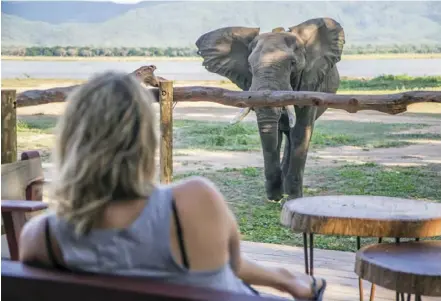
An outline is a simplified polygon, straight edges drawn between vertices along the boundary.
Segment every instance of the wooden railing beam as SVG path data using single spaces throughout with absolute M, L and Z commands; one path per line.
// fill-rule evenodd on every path
M 441 91 L 413 91 L 391 94 L 369 95 L 344 95 L 320 92 L 300 91 L 233 91 L 221 88 L 213 87 L 195 86 L 173 87 L 173 101 L 178 102 L 213 102 L 228 106 L 232 106 L 242 108 L 246 107 L 277 106 L 285 106 L 289 105 L 306 106 L 310 105 L 317 106 L 325 106 L 329 108 L 340 109 L 353 113 L 363 110 L 373 110 L 391 114 L 398 114 L 406 111 L 408 106 L 415 103 L 430 102 L 441 103 Z M 63 102 L 70 91 L 69 87 L 64 87 L 45 90 L 38 90 L 26 91 L 17 95 L 17 107 L 36 105 L 55 102 Z M 149 88 L 156 97 L 156 102 L 163 99 L 159 94 L 159 88 Z

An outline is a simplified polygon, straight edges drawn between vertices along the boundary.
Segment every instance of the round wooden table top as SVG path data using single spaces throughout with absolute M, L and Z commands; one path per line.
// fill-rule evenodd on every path
M 441 296 L 441 241 L 422 241 L 418 242 L 386 243 L 365 246 L 356 253 L 355 273 L 361 278 L 385 288 L 403 293 L 416 294 L 427 296 Z
M 409 199 L 396 198 L 379 196 L 338 195 L 336 196 L 320 196 L 300 198 L 288 201 L 284 204 L 281 216 L 281 223 L 296 232 L 300 232 L 320 234 L 374 237 L 397 237 L 404 238 L 429 237 L 441 235 L 441 204 Z

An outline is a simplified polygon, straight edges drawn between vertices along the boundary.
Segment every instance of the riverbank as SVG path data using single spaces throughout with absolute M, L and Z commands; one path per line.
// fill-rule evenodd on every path
M 368 92 L 371 94 L 381 94 L 396 93 L 397 91 L 416 90 L 441 90 L 441 76 L 412 77 L 404 75 L 385 75 L 373 78 L 356 78 L 342 77 L 339 90 L 339 93 L 347 93 L 362 94 Z M 2 88 L 16 89 L 37 88 L 42 89 L 50 87 L 75 85 L 83 83 L 85 80 L 74 79 L 38 78 L 18 78 L 14 79 L 1 79 Z M 215 80 L 194 81 L 190 80 L 176 80 L 173 85 L 180 86 L 214 86 L 232 90 L 238 90 L 237 86 L 227 80 L 223 80 L 219 81 Z
M 1 55 L 1 60 L 10 61 L 74 61 L 116 61 L 133 62 L 150 60 L 153 61 L 202 61 L 201 57 L 148 57 L 142 56 L 120 57 L 108 57 L 104 56 L 90 57 L 68 57 L 46 56 L 6 56 Z M 344 55 L 342 56 L 342 60 L 369 60 L 392 59 L 437 59 L 441 58 L 441 53 L 400 53 L 396 54 L 391 53 L 387 54 L 366 54 Z

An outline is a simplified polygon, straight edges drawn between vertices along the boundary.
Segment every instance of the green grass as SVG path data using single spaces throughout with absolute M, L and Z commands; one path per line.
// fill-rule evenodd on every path
M 360 90 L 364 91 L 379 90 L 408 90 L 441 87 L 441 76 L 435 76 L 413 77 L 405 75 L 384 75 L 369 79 L 364 80 L 360 79 L 348 79 L 342 78 L 339 88 L 339 91 L 350 90 Z
M 322 168 L 318 171 L 305 170 L 305 178 L 314 178 L 313 185 L 305 188 L 305 196 L 337 194 L 349 194 L 378 195 L 422 199 L 441 203 L 441 189 L 439 189 L 441 166 L 424 167 L 385 167 L 369 163 L 362 165 L 348 165 L 337 168 Z M 230 168 L 217 172 L 196 173 L 210 179 L 217 184 L 236 216 L 244 240 L 298 246 L 302 246 L 302 238 L 300 234 L 295 234 L 279 224 L 281 204 L 265 202 L 263 169 L 250 167 L 242 169 L 234 169 Z M 347 251 L 356 251 L 356 237 L 345 237 L 316 235 L 315 246 L 319 248 Z M 174 177 L 177 180 L 193 174 L 183 174 Z M 364 244 L 375 240 L 367 238 L 362 240 Z
M 417 124 L 397 123 L 393 124 L 343 121 L 333 121 L 317 120 L 311 143 L 311 149 L 319 149 L 325 147 L 333 147 L 345 145 L 362 147 L 367 149 L 405 146 L 411 144 L 416 140 L 428 139 L 441 141 L 441 134 L 433 133 L 400 134 L 399 132 L 411 129 L 421 129 L 427 126 L 426 124 Z M 197 149 L 231 151 L 260 151 L 261 145 L 256 123 L 243 122 L 235 125 L 231 125 L 225 122 L 212 122 L 188 120 L 174 120 L 174 149 Z M 20 118 L 17 124 L 17 131 L 22 138 L 38 134 L 47 136 L 52 134 L 57 121 L 56 117 L 42 115 Z
M 53 133 L 54 127 L 55 129 L 57 119 L 55 117 L 51 116 L 37 115 L 30 118 L 22 118 L 17 121 L 17 132 L 25 132 L 40 133 L 49 134 Z
M 437 133 L 399 133 L 397 134 L 391 133 L 386 136 L 395 139 L 407 139 L 411 140 L 416 139 L 414 140 L 419 139 L 436 140 L 441 141 L 441 134 Z
M 357 146 L 366 148 L 397 147 L 411 144 L 411 142 L 405 140 L 406 136 L 392 135 L 391 132 L 397 132 L 412 129 L 420 129 L 426 127 L 426 124 L 413 124 L 399 123 L 393 124 L 343 121 L 325 121 L 318 120 L 316 124 L 311 143 L 311 149 L 316 149 L 324 147 L 332 147 L 344 145 Z M 261 149 L 260 138 L 258 133 L 256 124 L 244 122 L 234 125 L 230 125 L 224 122 L 208 122 L 188 120 L 177 120 L 174 122 L 175 132 L 175 146 L 178 148 L 189 148 L 215 150 L 246 151 L 258 151 Z M 415 135 L 411 140 L 420 139 L 438 138 L 430 133 L 426 134 Z
M 187 120 L 174 120 L 174 132 L 175 136 L 174 140 L 176 148 L 200 148 L 212 150 L 228 150 L 235 151 L 258 150 L 260 147 L 260 139 L 257 130 L 257 124 L 241 123 L 234 125 L 230 125 L 224 122 L 210 122 Z
M 374 163 L 367 163 L 363 165 L 348 165 L 335 169 L 329 169 L 321 172 L 326 179 L 326 183 L 317 185 L 316 188 L 320 190 L 326 190 L 344 194 L 382 195 L 386 196 L 408 198 L 416 198 L 430 201 L 441 202 L 441 190 L 439 184 L 440 180 L 441 165 L 434 165 L 426 167 L 383 167 Z
M 441 134 L 435 133 L 422 133 L 402 134 L 398 132 L 413 129 L 421 129 L 427 126 L 426 124 L 416 124 L 398 123 L 394 124 L 380 123 L 341 121 L 324 121 L 318 120 L 314 129 L 310 150 L 319 149 L 325 147 L 335 147 L 344 145 L 361 147 L 365 149 L 399 147 L 417 143 L 417 140 L 436 140 L 441 141 Z M 243 122 L 235 125 L 231 125 L 225 122 L 211 122 L 188 120 L 174 120 L 174 150 L 197 149 L 216 151 L 261 151 L 261 145 L 256 123 Z M 52 136 L 57 119 L 52 116 L 39 115 L 19 119 L 17 129 L 19 137 L 19 148 L 28 148 L 33 146 L 29 142 L 38 143 L 40 148 L 52 148 Z M 36 134 L 42 137 L 41 141 L 29 140 L 30 136 L 36 138 Z

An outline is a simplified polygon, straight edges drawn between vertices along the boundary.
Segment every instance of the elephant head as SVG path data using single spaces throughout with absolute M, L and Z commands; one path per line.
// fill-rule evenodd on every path
M 290 27 L 286 32 L 282 27 L 275 28 L 272 32 L 260 33 L 260 28 L 238 27 L 225 27 L 204 34 L 196 42 L 198 53 L 203 59 L 203 65 L 209 71 L 226 77 L 243 90 L 257 91 L 268 90 L 283 90 L 316 91 L 320 89 L 326 81 L 326 77 L 333 76 L 329 82 L 335 82 L 335 76 L 339 79 L 334 65 L 340 60 L 345 40 L 343 28 L 335 20 L 328 18 L 318 18 L 306 21 L 296 26 Z M 310 113 L 303 113 L 300 108 L 296 108 L 296 117 L 295 126 L 292 118 L 284 118 L 283 115 L 294 115 L 294 108 L 283 109 L 278 107 L 270 108 L 254 108 L 256 113 L 264 156 L 267 193 L 269 198 L 280 198 L 282 181 L 280 177 L 280 146 L 281 138 L 277 131 L 292 119 L 291 125 L 285 133 L 289 140 L 289 130 L 297 133 L 298 139 L 292 138 L 297 141 L 297 148 L 305 143 L 305 137 L 301 138 L 301 128 L 307 129 L 311 122 L 315 120 L 317 109 L 313 107 L 306 110 Z M 242 119 L 250 109 L 244 109 L 235 120 Z M 289 152 L 299 154 L 299 150 L 294 146 Z M 308 121 L 299 120 L 299 114 L 304 116 Z M 310 144 L 308 139 L 306 150 Z M 283 159 L 287 162 L 293 160 Z M 285 158 L 287 156 L 285 147 Z M 289 166 L 283 168 L 288 170 Z

